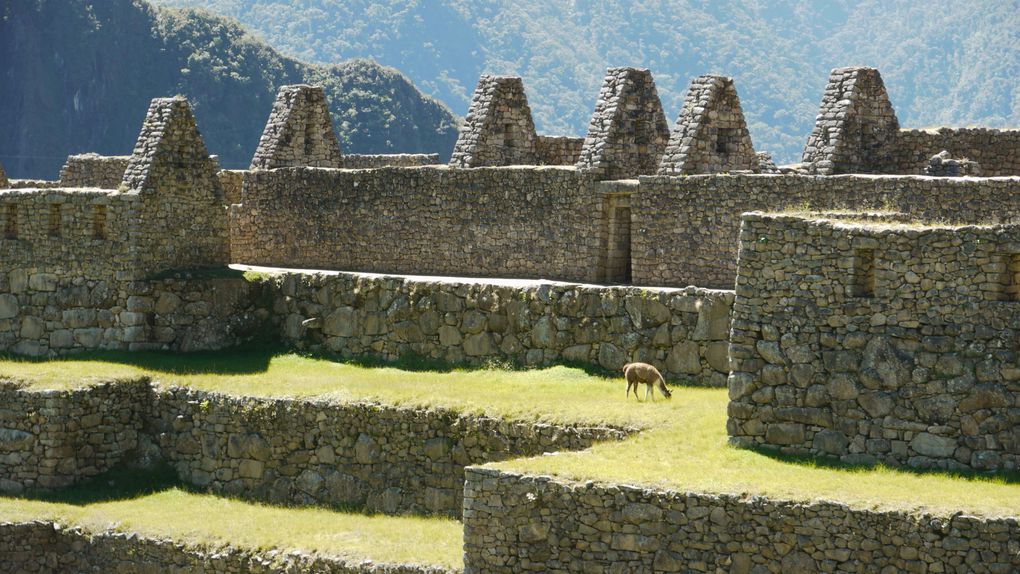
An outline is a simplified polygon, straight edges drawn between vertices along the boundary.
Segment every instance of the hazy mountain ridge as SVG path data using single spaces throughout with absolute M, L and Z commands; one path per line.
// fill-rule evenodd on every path
M 54 177 L 66 154 L 93 151 L 108 154 L 130 154 L 150 98 L 183 94 L 190 99 L 209 151 L 220 155 L 224 167 L 248 167 L 279 85 L 312 82 L 324 86 L 345 153 L 437 152 L 448 156 L 456 138 L 456 118 L 440 102 L 422 95 L 407 78 L 395 70 L 364 60 L 353 60 L 334 65 L 310 65 L 282 55 L 231 20 L 202 10 L 157 9 L 142 0 L 13 0 L 0 6 L 0 75 L 0 159 L 10 177 Z
M 523 75 L 540 132 L 583 135 L 606 67 L 628 65 L 652 68 L 669 120 L 675 120 L 691 77 L 706 73 L 734 75 L 757 149 L 774 151 L 782 161 L 796 160 L 810 130 L 830 68 L 859 64 L 880 67 L 903 126 L 957 125 L 1020 126 L 1020 0 L 964 2 L 937 0 L 921 3 L 906 0 L 816 3 L 805 0 L 698 1 L 622 0 L 316 0 L 158 0 L 171 5 L 199 4 L 242 21 L 285 52 L 314 61 L 333 61 L 353 57 L 369 57 L 402 70 L 425 91 L 447 103 L 456 113 L 464 114 L 477 77 L 484 72 Z

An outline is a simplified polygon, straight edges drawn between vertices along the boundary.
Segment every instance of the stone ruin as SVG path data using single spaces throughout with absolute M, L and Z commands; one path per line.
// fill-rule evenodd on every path
M 674 127 L 658 170 L 659 175 L 684 175 L 741 171 L 756 172 L 760 171 L 760 161 L 755 152 L 737 94 L 733 80 L 727 77 L 706 75 L 694 79 L 691 84 L 685 102 Z
M 3 167 L 2 163 L 0 163 L 0 189 L 6 188 L 10 186 L 10 185 Z
M 650 70 L 622 67 L 609 69 L 603 83 L 588 130 L 577 166 L 580 170 L 592 172 L 597 179 L 607 180 L 628 179 L 643 174 L 654 174 L 670 137 L 668 124 Z
M 310 85 L 281 86 L 249 169 L 270 169 L 299 166 L 334 168 L 342 168 L 340 147 L 333 126 L 324 90 Z
M 473 96 L 470 108 L 454 148 L 450 165 L 464 168 L 515 165 L 534 165 L 538 163 L 536 148 L 537 135 L 521 78 L 500 76 L 482 75 Z
M 886 162 L 890 147 L 894 144 L 900 126 L 877 68 L 854 67 L 833 70 L 823 96 L 815 126 L 804 149 L 802 161 L 812 164 L 814 172 L 825 175 L 844 173 L 877 173 Z
M 925 175 L 943 177 L 980 176 L 981 174 L 980 165 L 976 162 L 971 161 L 965 158 L 960 159 L 952 158 L 950 153 L 946 150 L 944 150 L 930 158 L 929 164 L 925 169 Z

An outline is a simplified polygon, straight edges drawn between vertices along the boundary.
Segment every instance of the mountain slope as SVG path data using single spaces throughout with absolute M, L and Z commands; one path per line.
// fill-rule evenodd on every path
M 757 150 L 771 150 L 783 161 L 797 160 L 812 124 L 830 68 L 860 64 L 880 67 L 903 126 L 942 124 L 1020 126 L 1020 0 L 977 0 L 973 2 L 890 0 L 812 2 L 803 0 L 296 0 L 156 0 L 173 5 L 200 4 L 243 21 L 283 51 L 315 62 L 366 56 L 406 72 L 423 90 L 448 103 L 456 113 L 465 113 L 472 90 L 481 72 L 523 75 L 540 132 L 583 135 L 606 67 L 626 65 L 652 68 L 669 120 L 676 118 L 691 77 L 709 72 L 734 76 Z
M 248 167 L 279 85 L 298 83 L 314 83 L 324 85 L 344 151 L 365 153 L 438 152 L 448 157 L 456 137 L 456 119 L 443 104 L 422 95 L 400 72 L 360 59 L 336 65 L 310 65 L 283 56 L 232 21 L 200 10 L 156 9 L 141 0 L 10 0 L 0 5 L 0 157 L 10 177 L 54 177 L 67 154 L 88 151 L 123 155 L 131 151 L 150 98 L 183 93 L 190 99 L 210 152 L 219 154 L 224 167 Z

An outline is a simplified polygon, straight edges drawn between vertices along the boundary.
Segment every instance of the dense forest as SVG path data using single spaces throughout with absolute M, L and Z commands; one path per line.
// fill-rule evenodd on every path
M 464 114 L 478 75 L 485 72 L 523 75 L 540 132 L 584 135 L 606 66 L 637 66 L 652 69 L 670 121 L 678 113 L 691 78 L 708 72 L 734 76 L 757 149 L 773 151 L 783 162 L 796 160 L 809 132 L 830 68 L 856 64 L 873 65 L 881 70 L 902 123 L 906 126 L 957 125 L 1020 126 L 1020 1 L 879 0 L 529 0 L 157 0 L 178 5 L 202 5 L 240 20 L 284 52 L 313 61 L 329 62 L 363 56 L 402 70 L 422 89 Z
M 220 155 L 224 167 L 248 167 L 279 85 L 311 82 L 325 87 L 344 151 L 365 153 L 438 152 L 448 157 L 456 137 L 456 119 L 443 104 L 422 95 L 408 79 L 396 71 L 366 60 L 348 60 L 335 65 L 311 65 L 283 56 L 231 20 L 201 10 L 156 8 L 141 0 L 5 0 L 0 3 L 0 159 L 10 177 L 54 178 L 68 153 L 92 151 L 107 154 L 130 154 L 151 98 L 179 94 L 189 97 L 210 152 Z

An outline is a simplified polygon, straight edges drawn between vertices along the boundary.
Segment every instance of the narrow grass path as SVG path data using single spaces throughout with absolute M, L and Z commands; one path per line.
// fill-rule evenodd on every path
M 726 390 L 676 387 L 673 400 L 644 403 L 625 399 L 622 379 L 607 378 L 575 368 L 561 367 L 523 371 L 499 369 L 452 370 L 411 364 L 394 367 L 367 366 L 271 352 L 233 352 L 186 355 L 151 353 L 89 355 L 46 361 L 0 359 L 0 377 L 23 381 L 32 388 L 66 388 L 115 377 L 149 376 L 163 385 L 178 385 L 231 394 L 271 397 L 309 397 L 339 401 L 373 401 L 396 405 L 434 407 L 515 420 L 636 427 L 647 430 L 623 442 L 600 444 L 587 451 L 557 454 L 500 463 L 494 466 L 515 471 L 564 476 L 573 479 L 661 486 L 686 491 L 760 495 L 798 501 L 824 499 L 861 507 L 950 514 L 959 511 L 981 515 L 1020 517 L 1020 476 L 958 475 L 877 468 L 852 468 L 809 460 L 783 458 L 728 446 L 725 426 L 727 399 Z

